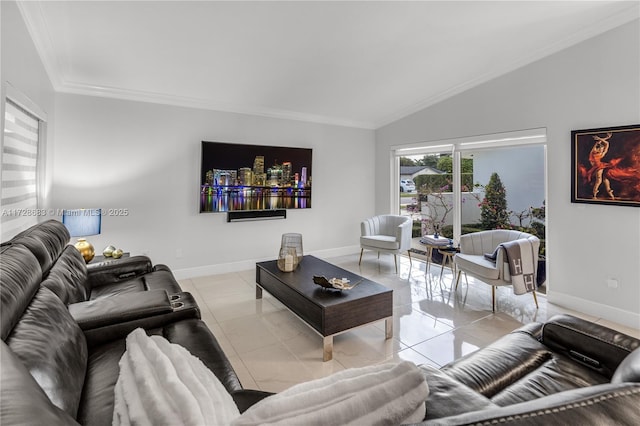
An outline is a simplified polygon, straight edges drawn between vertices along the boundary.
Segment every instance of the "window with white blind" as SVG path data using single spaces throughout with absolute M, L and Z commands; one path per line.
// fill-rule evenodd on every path
M 8 97 L 5 104 L 4 137 L 2 146 L 1 173 L 1 227 L 2 241 L 5 241 L 26 228 L 37 223 L 40 215 L 38 210 L 39 144 L 41 122 L 36 115 L 26 110 Z

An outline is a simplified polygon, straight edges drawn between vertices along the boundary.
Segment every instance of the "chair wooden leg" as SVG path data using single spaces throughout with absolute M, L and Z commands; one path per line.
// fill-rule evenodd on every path
M 532 292 L 534 300 L 536 307 L 536 309 L 539 309 L 539 307 L 536 294 L 535 290 Z
M 361 262 L 363 254 L 364 249 L 361 249 L 361 252 L 359 262 L 359 266 L 361 263 Z
M 398 273 L 397 257 L 396 253 L 395 255 L 394 253 L 395 270 L 396 274 Z
M 496 288 L 495 286 L 491 286 L 492 288 L 492 311 L 495 312 L 495 298 Z
M 459 272 L 458 270 L 457 277 L 454 291 L 458 291 L 457 290 L 461 276 L 462 272 L 461 269 Z
M 409 249 L 408 251 L 408 256 L 410 261 L 410 265 L 412 265 L 412 260 L 411 256 L 410 252 L 411 253 Z

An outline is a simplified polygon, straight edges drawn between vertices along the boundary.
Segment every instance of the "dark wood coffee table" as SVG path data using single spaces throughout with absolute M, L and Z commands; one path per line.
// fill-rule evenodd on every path
M 385 339 L 391 338 L 393 334 L 392 307 L 392 290 L 313 256 L 305 256 L 293 272 L 283 272 L 278 269 L 275 260 L 256 263 L 256 298 L 261 299 L 263 289 L 267 291 L 323 337 L 323 361 L 332 360 L 333 336 L 360 326 L 385 319 Z M 351 284 L 360 283 L 352 289 L 341 291 L 321 288 L 313 282 L 313 275 L 322 275 L 328 278 L 348 278 Z

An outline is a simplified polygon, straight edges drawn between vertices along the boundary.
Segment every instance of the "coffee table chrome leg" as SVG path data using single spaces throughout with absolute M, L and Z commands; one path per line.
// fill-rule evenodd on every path
M 329 336 L 323 336 L 323 360 L 324 362 L 332 360 L 333 348 L 333 335 Z
M 389 339 L 393 337 L 393 319 L 394 318 L 390 317 L 385 319 L 385 339 Z
M 256 299 L 261 299 L 262 297 L 262 288 L 258 285 L 256 285 Z

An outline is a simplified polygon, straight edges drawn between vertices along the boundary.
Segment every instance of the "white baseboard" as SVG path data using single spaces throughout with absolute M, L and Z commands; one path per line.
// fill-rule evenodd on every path
M 640 313 L 623 310 L 618 308 L 584 299 L 567 294 L 550 291 L 547 297 L 547 301 L 560 306 L 610 321 L 615 322 L 630 327 L 639 328 L 640 322 Z
M 174 277 L 178 280 L 210 275 L 214 275 L 255 269 L 255 263 L 275 259 L 271 256 L 270 257 L 258 259 L 249 259 L 235 262 L 207 265 L 196 267 L 173 270 Z M 305 254 L 313 255 L 319 258 L 326 258 L 349 255 L 360 252 L 360 246 L 350 246 L 338 248 L 313 251 Z

